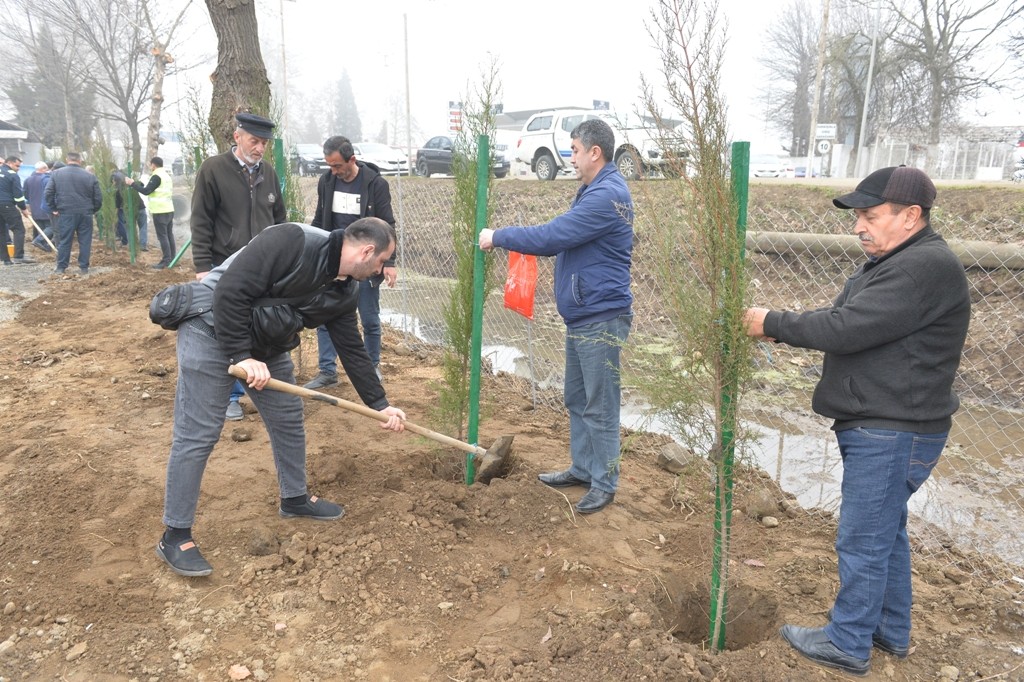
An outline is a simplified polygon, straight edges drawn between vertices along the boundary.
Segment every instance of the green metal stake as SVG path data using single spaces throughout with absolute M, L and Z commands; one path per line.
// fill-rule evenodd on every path
M 189 237 L 172 260 L 168 265 L 168 268 L 174 268 L 187 250 L 190 248 L 191 242 L 191 237 Z
M 709 638 L 712 648 L 719 651 L 725 649 L 726 637 L 725 628 L 727 612 L 728 559 L 730 547 L 733 483 L 733 469 L 735 449 L 735 411 L 733 407 L 739 389 L 737 376 L 726 376 L 722 386 L 720 418 L 722 422 L 722 462 L 716 483 L 713 558 L 711 582 L 710 621 L 710 631 Z M 735 262 L 742 268 L 746 228 L 749 174 L 749 142 L 735 142 L 732 146 L 731 171 L 732 196 L 737 206 L 737 228 L 739 257 Z M 725 268 L 722 273 L 724 290 L 740 274 Z M 729 357 L 731 350 L 727 336 L 722 349 L 723 357 Z M 722 323 L 726 324 L 727 311 L 723 311 Z
M 284 149 L 282 138 L 274 138 L 273 143 L 273 152 L 274 168 L 278 171 L 279 185 L 280 196 L 284 196 L 286 179 Z
M 468 422 L 467 433 L 469 443 L 476 445 L 478 439 L 480 383 L 483 311 L 485 280 L 485 256 L 483 250 L 476 247 L 475 251 L 473 275 L 473 294 L 472 331 L 470 357 L 471 361 Z M 487 226 L 487 196 L 490 162 L 489 139 L 487 135 L 480 135 L 477 139 L 477 191 L 475 225 L 475 235 L 478 242 L 480 232 Z M 466 484 L 471 485 L 475 479 L 474 453 L 466 453 Z
M 135 265 L 137 257 L 137 242 L 136 229 L 137 223 L 135 211 L 135 203 L 136 199 L 134 193 L 125 185 L 123 197 L 124 197 L 123 208 L 125 216 L 125 227 L 129 244 L 130 263 Z M 131 178 L 133 170 L 132 164 L 129 160 L 126 170 L 126 175 Z

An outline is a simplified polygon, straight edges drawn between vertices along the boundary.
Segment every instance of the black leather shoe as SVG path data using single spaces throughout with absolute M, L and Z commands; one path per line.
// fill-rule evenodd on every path
M 872 640 L 873 647 L 885 653 L 900 659 L 905 659 L 909 654 L 909 647 L 900 647 L 885 641 L 878 637 L 873 635 Z
M 893 656 L 899 659 L 905 659 L 909 654 L 909 647 L 901 647 L 893 644 L 873 634 L 872 639 L 873 647 L 885 653 Z M 832 622 L 832 609 L 830 608 L 827 613 L 827 621 Z
M 615 496 L 614 493 L 609 493 L 592 487 L 589 491 L 576 505 L 576 511 L 581 514 L 589 514 L 599 511 L 613 502 Z
M 589 481 L 585 481 L 576 477 L 567 470 L 566 471 L 545 473 L 539 474 L 538 479 L 543 483 L 551 487 L 587 486 L 591 485 Z
M 780 630 L 781 636 L 795 649 L 803 656 L 823 666 L 838 669 L 856 676 L 866 676 L 870 670 L 870 661 L 858 659 L 845 653 L 833 644 L 821 628 L 807 628 L 786 624 Z
M 178 544 L 167 544 L 161 538 L 156 547 L 156 553 L 158 557 L 168 564 L 172 571 L 180 575 L 188 577 L 196 577 L 207 576 L 212 573 L 212 567 L 204 558 L 193 540 L 190 538 Z

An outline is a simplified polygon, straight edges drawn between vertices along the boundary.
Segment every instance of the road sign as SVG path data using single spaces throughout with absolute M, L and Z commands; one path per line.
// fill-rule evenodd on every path
M 815 139 L 823 139 L 832 140 L 836 138 L 837 134 L 837 124 L 816 124 L 815 133 Z
M 828 153 L 831 148 L 831 144 L 829 140 L 823 139 L 817 141 L 817 151 L 823 155 Z

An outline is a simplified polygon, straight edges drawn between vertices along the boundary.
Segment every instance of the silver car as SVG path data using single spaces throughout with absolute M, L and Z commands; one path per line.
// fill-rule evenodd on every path
M 361 161 L 374 164 L 379 170 L 382 175 L 409 175 L 409 163 L 406 153 L 385 144 L 369 142 L 353 143 L 353 149 L 357 159 Z

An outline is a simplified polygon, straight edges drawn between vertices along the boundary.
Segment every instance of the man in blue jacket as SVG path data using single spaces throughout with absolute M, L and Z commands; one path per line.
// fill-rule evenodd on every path
M 51 224 L 52 213 L 50 207 L 45 201 L 45 189 L 50 180 L 50 167 L 45 161 L 40 161 L 35 164 L 35 172 L 25 180 L 23 186 L 25 197 L 30 209 L 30 215 L 36 225 L 45 235 L 47 239 L 53 240 L 53 230 Z M 53 251 L 40 234 L 36 234 L 31 243 L 35 247 L 46 252 Z
M 93 215 L 100 210 L 102 203 L 102 193 L 96 176 L 81 166 L 82 156 L 77 152 L 68 152 L 66 156 L 67 166 L 51 173 L 51 179 L 45 189 L 45 199 L 58 221 L 59 241 L 57 245 L 57 258 L 55 274 L 63 274 L 70 262 L 72 244 L 77 235 L 79 246 L 78 262 L 81 274 L 87 274 L 89 269 L 93 231 Z
M 571 133 L 572 163 L 582 184 L 568 212 L 543 225 L 481 230 L 478 246 L 486 251 L 498 247 L 532 255 L 556 256 L 554 279 L 557 308 L 567 326 L 564 401 L 570 416 L 570 444 L 571 466 L 565 471 L 539 474 L 540 481 L 552 487 L 587 486 L 589 490 L 578 503 L 575 510 L 583 514 L 598 512 L 614 500 L 620 471 L 620 350 L 627 338 L 632 322 L 630 280 L 633 208 L 626 182 L 612 162 L 615 134 L 605 121 L 593 119 L 582 122 Z
M 826 626 L 817 629 L 784 624 L 780 634 L 801 654 L 819 664 L 857 675 L 868 674 L 872 647 L 901 659 L 909 654 L 912 594 L 910 545 L 906 529 L 909 497 L 926 481 L 941 455 L 959 401 L 952 388 L 970 321 L 970 296 L 963 266 L 940 235 L 931 228 L 929 214 L 937 194 L 933 182 L 919 169 L 900 166 L 880 169 L 867 176 L 854 191 L 833 200 L 835 207 L 856 211 L 855 232 L 867 257 L 830 307 L 798 313 L 749 308 L 744 318 L 747 335 L 825 352 L 821 378 L 813 393 L 812 408 L 832 420 L 843 464 L 842 494 L 836 543 L 840 586 Z

